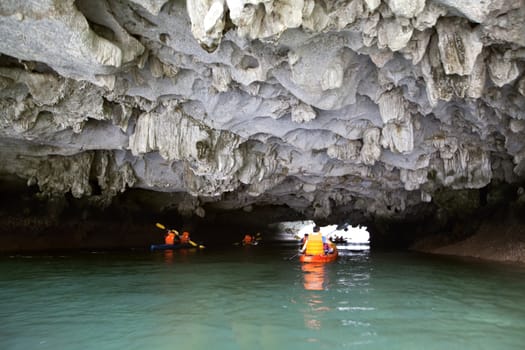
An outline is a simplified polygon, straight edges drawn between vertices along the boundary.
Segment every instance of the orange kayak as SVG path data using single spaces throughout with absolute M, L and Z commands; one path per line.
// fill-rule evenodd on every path
M 317 263 L 325 263 L 332 262 L 336 260 L 338 256 L 338 252 L 336 247 L 333 252 L 333 253 L 318 255 L 307 255 L 303 254 L 299 256 L 299 257 L 300 262 L 306 263 L 310 262 Z

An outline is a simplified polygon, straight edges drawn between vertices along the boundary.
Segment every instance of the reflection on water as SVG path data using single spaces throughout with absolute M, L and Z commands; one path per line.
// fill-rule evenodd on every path
M 191 262 L 191 256 L 199 253 L 199 250 L 195 248 L 191 248 L 187 249 L 185 248 L 183 249 L 177 249 L 173 250 L 169 249 L 158 252 L 156 254 L 161 254 L 164 258 L 164 262 L 167 264 L 179 263 L 184 262 Z
M 314 291 L 324 291 L 327 282 L 325 272 L 325 264 L 313 263 L 306 263 L 301 266 L 303 273 L 304 280 L 303 285 L 305 290 Z M 308 307 L 304 315 L 305 321 L 305 326 L 310 329 L 319 330 L 322 328 L 321 321 L 318 316 L 318 313 L 329 311 L 331 309 L 324 304 L 322 293 L 313 293 L 308 294 L 306 303 Z
M 307 290 L 323 290 L 325 283 L 325 265 L 316 263 L 306 263 L 302 265 L 302 270 L 304 273 L 304 288 Z
M 304 289 L 303 304 L 301 310 L 305 328 L 308 334 L 305 338 L 305 343 L 331 346 L 337 348 L 371 344 L 378 335 L 370 320 L 376 311 L 371 300 L 373 291 L 370 287 L 370 281 L 372 269 L 369 263 L 369 249 L 360 250 L 341 250 L 340 259 L 334 263 L 323 264 L 315 263 L 302 264 L 300 268 L 302 283 Z M 331 338 L 339 335 L 340 339 Z
M 165 250 L 164 252 L 163 250 L 164 260 L 167 264 L 171 264 L 173 263 L 174 255 L 174 251 L 172 250 Z
M 254 349 L 338 349 L 351 348 L 374 349 L 521 349 L 524 342 L 525 306 L 523 295 L 525 288 L 525 269 L 512 266 L 434 259 L 413 255 L 342 251 L 338 261 L 328 264 L 304 264 L 288 258 L 297 251 L 294 247 L 263 247 L 218 251 L 173 251 L 121 254 L 108 253 L 76 256 L 0 257 L 0 350 L 29 349 L 207 349 L 221 350 Z

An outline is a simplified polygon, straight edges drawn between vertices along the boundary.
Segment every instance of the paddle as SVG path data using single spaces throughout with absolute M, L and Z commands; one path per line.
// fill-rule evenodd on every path
M 299 252 L 295 254 L 287 259 L 287 260 L 291 260 L 296 257 L 301 253 Z
M 260 243 L 256 241 L 254 242 L 253 242 L 249 244 L 247 244 L 243 242 L 234 242 L 233 245 L 238 246 L 242 245 L 243 246 L 254 246 L 259 244 Z
M 191 240 L 189 240 L 189 242 L 192 246 L 197 247 L 201 249 L 205 248 L 205 246 L 201 245 L 200 245 L 196 243 Z M 159 223 L 156 223 L 156 226 L 161 229 L 166 230 L 166 227 L 163 225 Z M 174 230 L 172 230 L 175 234 L 176 236 L 180 238 L 178 231 Z

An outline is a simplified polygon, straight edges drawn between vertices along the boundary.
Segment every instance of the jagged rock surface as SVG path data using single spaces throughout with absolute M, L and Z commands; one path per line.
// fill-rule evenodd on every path
M 464 1 L 432 0 L 358 0 L 338 1 L 300 0 L 188 0 L 186 4 L 164 0 L 19 0 L 0 3 L 0 174 L 18 176 L 39 187 L 42 194 L 53 196 L 70 193 L 75 197 L 89 197 L 106 206 L 115 195 L 131 188 L 190 194 L 192 199 L 178 204 L 179 211 L 205 216 L 207 203 L 224 209 L 251 208 L 255 205 L 280 204 L 306 216 L 321 219 L 358 212 L 366 216 L 402 217 L 422 203 L 432 202 L 434 194 L 443 188 L 478 189 L 492 182 L 520 183 L 525 175 L 525 50 L 524 3 L 520 0 Z

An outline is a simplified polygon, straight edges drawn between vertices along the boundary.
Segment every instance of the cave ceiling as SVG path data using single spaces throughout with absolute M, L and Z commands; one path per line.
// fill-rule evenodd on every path
M 9 0 L 0 2 L 0 175 L 21 178 L 47 197 L 69 195 L 107 205 L 119 194 L 135 189 L 185 196 L 186 200 L 172 203 L 179 211 L 204 216 L 208 206 L 249 211 L 257 205 L 280 205 L 317 220 L 355 212 L 370 216 L 398 217 L 424 203 L 432 203 L 438 191 L 480 189 L 492 183 L 521 184 L 525 175 L 525 6 L 522 0 L 462 1 L 440 0 L 358 0 L 336 1 L 304 0 L 199 0 L 177 1 L 155 0 Z

